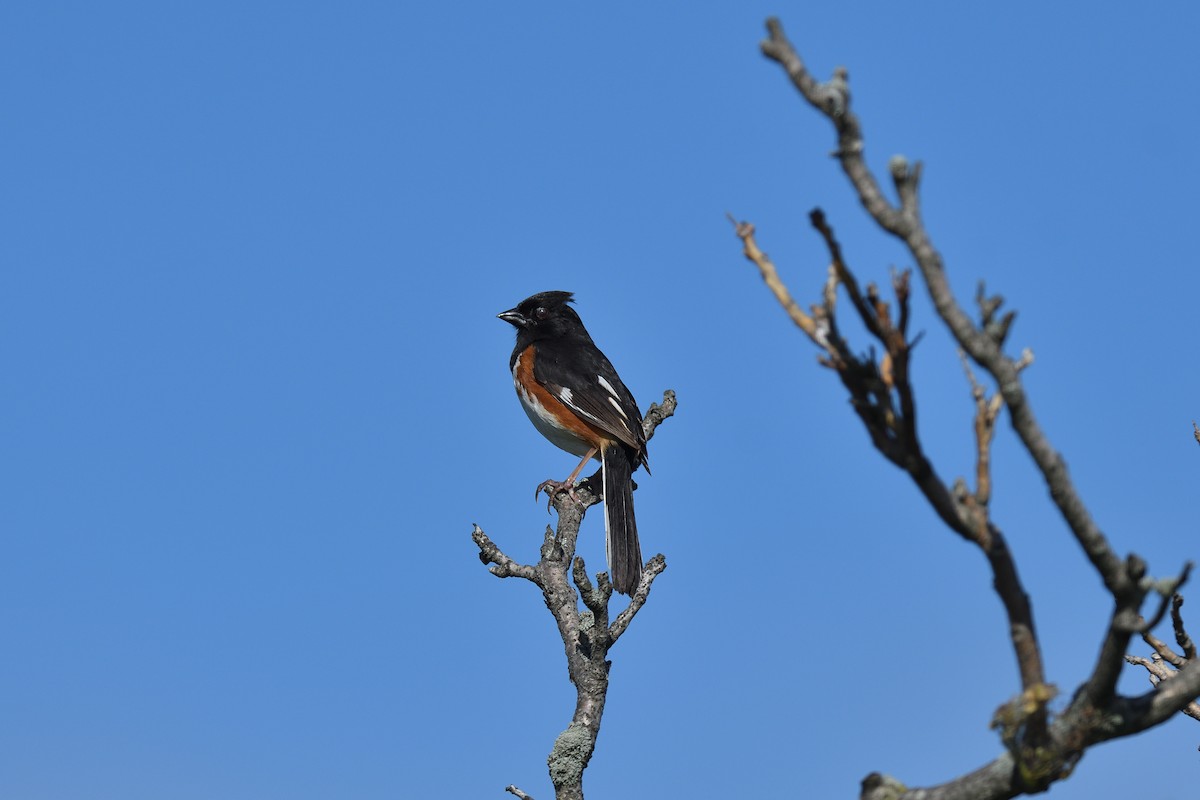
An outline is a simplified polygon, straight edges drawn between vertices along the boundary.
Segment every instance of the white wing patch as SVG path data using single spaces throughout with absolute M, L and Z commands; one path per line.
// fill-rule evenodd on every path
M 566 387 L 559 387 L 558 394 L 560 399 L 573 410 L 590 420 L 598 424 L 603 425 L 603 421 L 573 401 L 573 395 L 570 389 Z M 608 398 L 623 418 L 627 418 L 625 413 L 613 398 Z
M 583 456 L 591 447 L 568 429 L 562 427 L 557 419 L 539 402 L 537 397 L 527 392 L 517 377 L 522 365 L 522 356 L 518 356 L 513 365 L 514 385 L 524 410 L 537 429 L 555 445 L 578 456 Z M 627 442 L 637 442 L 637 433 L 631 425 L 627 412 L 623 409 L 617 390 L 604 376 L 597 375 L 598 383 L 608 395 L 607 399 L 619 416 L 621 421 L 614 419 L 603 420 L 576 402 L 570 388 L 552 385 L 547 387 L 551 394 L 583 418 L 606 430 L 611 430 L 613 434 L 625 438 L 613 426 L 624 429 Z
M 600 384 L 613 398 L 619 399 L 619 395 L 613 386 L 602 376 L 597 376 Z
M 621 417 L 628 422 L 628 417 L 621 405 L 619 395 L 613 386 L 602 376 L 597 376 L 600 385 L 608 392 L 609 396 L 608 400 Z

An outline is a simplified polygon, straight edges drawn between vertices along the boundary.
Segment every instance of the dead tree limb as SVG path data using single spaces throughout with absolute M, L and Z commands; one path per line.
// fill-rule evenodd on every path
M 1172 625 L 1177 645 L 1182 652 L 1177 653 L 1167 644 L 1153 635 L 1149 630 L 1154 626 L 1148 623 L 1141 639 L 1154 650 L 1150 658 L 1131 655 L 1126 655 L 1126 661 L 1131 664 L 1142 666 L 1147 670 L 1151 684 L 1156 687 L 1163 686 L 1165 681 L 1175 678 L 1187 665 L 1196 661 L 1197 648 L 1186 629 L 1181 610 L 1184 600 L 1183 595 L 1175 594 L 1171 601 L 1171 611 Z M 1181 708 L 1179 712 L 1200 721 L 1200 703 L 1193 701 Z
M 479 549 L 479 559 L 499 578 L 517 577 L 531 582 L 541 589 L 547 609 L 552 613 L 564 645 L 570 679 L 578 693 L 572 721 L 556 740 L 547 761 L 557 800 L 583 800 L 582 778 L 596 745 L 607 694 L 610 662 L 607 655 L 646 602 L 654 580 L 667 567 L 663 554 L 656 555 L 646 564 L 628 606 L 610 623 L 608 604 L 613 592 L 607 573 L 597 573 L 595 585 L 590 581 L 583 559 L 575 554 L 578 533 L 587 509 L 601 501 L 594 477 L 575 486 L 576 503 L 565 490 L 552 494 L 550 501 L 558 514 L 557 531 L 547 526 L 537 565 L 522 565 L 507 556 L 478 525 L 473 526 L 472 538 Z M 653 436 L 657 426 L 674 413 L 677 403 L 673 390 L 664 393 L 662 405 L 653 403 L 642 421 L 647 440 Z M 505 790 L 520 797 L 529 796 L 512 785 Z
M 833 153 L 870 218 L 907 247 L 936 310 L 961 350 L 995 382 L 996 395 L 989 398 L 963 359 L 975 404 L 976 484 L 972 492 L 961 478 L 950 487 L 940 478 L 924 452 L 917 433 L 915 392 L 909 377 L 909 364 L 919 337 L 908 337 L 910 273 L 892 275 L 896 314 L 872 283 L 862 291 L 823 212 L 815 210 L 809 219 L 826 244 L 831 263 L 820 302 L 804 312 L 780 278 L 777 269 L 756 242 L 753 225 L 734 222 L 744 250 L 792 321 L 822 350 L 819 362 L 835 371 L 850 394 L 853 407 L 879 452 L 907 473 L 948 528 L 981 548 L 993 572 L 993 585 L 1005 609 L 1021 682 L 1021 693 L 998 709 L 993 722 L 1008 750 L 995 761 L 950 782 L 925 789 L 911 789 L 889 777 L 873 773 L 862 782 L 862 798 L 997 800 L 1041 791 L 1067 776 L 1089 746 L 1156 726 L 1200 696 L 1200 664 L 1191 659 L 1151 692 L 1134 698 L 1117 695 L 1116 685 L 1131 636 L 1146 632 L 1165 611 L 1167 600 L 1187 578 L 1190 564 L 1175 578 L 1155 582 L 1139 556 L 1119 557 L 1097 525 L 1070 478 L 1064 462 L 1039 425 L 1021 380 L 1021 371 L 1033 360 L 1029 350 L 1014 358 L 1003 350 L 1015 314 L 997 315 L 1002 301 L 978 291 L 979 321 L 974 322 L 952 294 L 942 260 L 923 224 L 919 194 L 922 166 L 896 155 L 888 166 L 897 201 L 889 200 L 865 159 L 861 125 L 851 106 L 848 71 L 839 67 L 828 82 L 817 81 L 788 40 L 778 20 L 771 19 L 761 52 L 782 67 L 799 93 L 833 125 L 838 145 Z M 1046 683 L 1031 607 L 1005 539 L 990 517 L 990 444 L 1001 407 L 1007 406 L 1012 427 L 1037 467 L 1059 513 L 1114 600 L 1097 662 L 1060 715 L 1050 715 L 1048 703 L 1055 690 Z M 849 297 L 855 314 L 882 348 L 882 356 L 855 354 L 839 333 L 836 299 L 839 288 Z M 1163 600 L 1148 623 L 1139 615 L 1145 599 L 1156 592 Z

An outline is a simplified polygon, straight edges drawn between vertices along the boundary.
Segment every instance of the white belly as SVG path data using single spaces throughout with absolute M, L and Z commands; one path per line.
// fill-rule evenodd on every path
M 514 365 L 514 384 L 522 406 L 530 420 L 543 436 L 560 449 L 581 457 L 587 454 L 591 447 L 569 430 L 559 425 L 557 421 L 534 396 L 528 393 L 515 377 L 516 372 L 520 365 L 520 359 Z

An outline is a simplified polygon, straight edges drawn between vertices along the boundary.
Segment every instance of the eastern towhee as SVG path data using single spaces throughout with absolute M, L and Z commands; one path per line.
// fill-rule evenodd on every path
M 574 309 L 567 305 L 574 300 L 570 292 L 552 291 L 536 294 L 497 316 L 516 327 L 516 344 L 509 362 L 518 396 L 533 425 L 554 445 L 583 459 L 565 481 L 545 481 L 537 488 L 573 492 L 576 478 L 591 458 L 601 460 L 606 533 L 606 550 L 613 586 L 620 593 L 631 594 L 638 584 L 643 567 L 633 507 L 633 471 L 641 464 L 649 472 L 645 439 L 638 405 L 604 354 L 597 348 Z

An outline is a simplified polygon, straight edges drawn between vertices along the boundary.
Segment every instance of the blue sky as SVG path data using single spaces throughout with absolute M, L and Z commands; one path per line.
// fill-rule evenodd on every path
M 1038 355 L 1026 378 L 1034 408 L 1116 549 L 1141 553 L 1161 576 L 1200 554 L 1195 503 L 1200 457 L 1189 426 L 1200 414 L 1200 370 L 1195 369 L 1198 10 L 1178 1 L 1136 11 L 1124 3 L 721 4 L 63 3 L 8 3 L 0 12 L 0 90 L 5 111 L 0 169 L 0 359 L 4 373 L 0 513 L 0 795 L 19 799 L 501 797 L 507 783 L 551 797 L 544 758 L 573 707 L 559 640 L 534 588 L 487 575 L 468 536 L 476 521 L 515 558 L 534 560 L 548 514 L 531 489 L 574 466 L 524 419 L 506 371 L 513 331 L 494 315 L 539 289 L 576 291 L 580 313 L 643 407 L 675 388 L 681 408 L 656 436 L 636 499 L 644 551 L 668 556 L 651 601 L 616 648 L 605 725 L 584 785 L 593 797 L 855 796 L 860 778 L 879 769 L 916 786 L 946 780 L 990 760 L 1001 748 L 987 721 L 1019 683 L 983 558 L 941 526 L 903 475 L 874 453 L 838 386 L 744 261 L 724 213 L 750 219 L 797 296 L 816 299 L 827 259 L 805 213 L 824 207 L 862 281 L 909 263 L 896 244 L 873 230 L 829 156 L 834 136 L 757 50 L 765 17 L 776 13 L 817 75 L 846 64 L 874 166 L 896 152 L 925 160 L 924 215 L 964 301 L 982 277 L 1020 312 L 1010 343 Z M 996 445 L 994 519 L 1007 533 L 1033 601 L 1051 680 L 1068 692 L 1090 671 L 1110 604 L 1003 421 Z M 1180 718 L 1148 734 L 1093 750 L 1053 797 L 1170 796 L 1196 777 L 1200 724 Z M 972 469 L 971 399 L 949 339 L 922 295 L 912 324 L 928 332 L 914 364 L 922 436 L 944 478 Z M 580 548 L 593 572 L 603 567 L 602 516 L 586 520 Z M 1130 669 L 1122 690 L 1143 692 L 1146 677 Z

